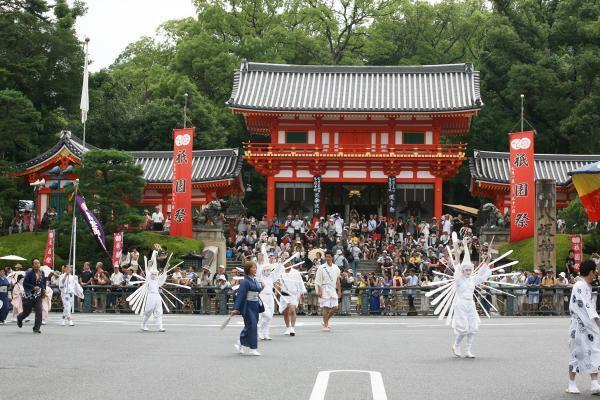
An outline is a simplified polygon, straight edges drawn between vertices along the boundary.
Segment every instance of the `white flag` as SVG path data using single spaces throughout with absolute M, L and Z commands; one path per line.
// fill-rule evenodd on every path
M 87 121 L 87 116 L 89 109 L 88 85 L 88 57 L 87 46 L 86 44 L 85 65 L 84 63 L 83 81 L 81 99 L 80 105 L 81 113 L 81 118 L 83 124 Z

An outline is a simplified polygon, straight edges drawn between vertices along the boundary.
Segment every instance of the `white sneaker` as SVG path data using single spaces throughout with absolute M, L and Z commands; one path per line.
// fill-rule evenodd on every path
M 260 340 L 266 340 L 266 338 L 263 334 L 259 334 L 258 337 Z
M 73 321 L 71 319 L 69 322 L 69 326 L 74 326 L 75 325 Z
M 290 335 L 291 331 L 289 327 L 287 328 L 286 329 L 284 333 L 284 335 Z
M 42 325 L 46 325 L 46 321 L 42 321 L 41 323 Z
M 142 331 L 148 331 L 149 330 L 147 326 L 142 326 Z
M 265 335 L 265 340 L 268 340 L 269 341 L 273 339 L 271 337 L 267 335 L 266 337 Z
M 292 327 L 290 329 L 290 336 L 295 336 L 296 332 L 295 334 L 295 329 L 296 328 Z
M 261 352 L 260 354 L 257 349 L 249 349 L 249 351 L 244 355 L 253 356 L 261 356 Z
M 570 383 L 568 387 L 565 391 L 566 393 L 571 394 L 578 394 L 582 393 L 580 391 L 575 384 L 571 385 Z
M 598 382 L 594 382 L 591 384 L 590 391 L 592 395 L 600 395 L 600 384 L 596 383 Z
M 460 357 L 462 356 L 461 351 L 459 346 L 456 346 L 455 343 L 452 347 L 453 353 L 455 357 Z
M 63 318 L 63 320 L 61 320 L 59 324 L 61 325 L 59 326 L 66 326 L 66 322 Z
M 167 331 L 163 328 L 165 327 L 160 326 L 162 327 L 159 327 L 158 331 L 161 332 L 165 332 Z
M 247 347 L 246 346 L 242 346 L 239 340 L 234 344 L 234 346 L 238 352 L 238 353 L 243 354 L 247 353 L 246 352 Z
M 467 350 L 466 354 L 465 355 L 466 358 L 472 359 L 476 358 L 475 355 L 472 354 L 470 350 Z

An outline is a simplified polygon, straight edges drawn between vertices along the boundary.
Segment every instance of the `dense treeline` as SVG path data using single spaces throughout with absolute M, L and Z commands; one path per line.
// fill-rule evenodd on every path
M 380 65 L 473 62 L 482 74 L 483 111 L 475 118 L 468 141 L 471 148 L 506 150 L 507 132 L 518 128 L 521 92 L 526 95 L 525 114 L 529 124 L 537 130 L 536 152 L 554 153 L 599 153 L 600 145 L 600 0 L 496 0 L 489 2 L 476 0 L 429 2 L 399 0 L 196 0 L 197 17 L 166 22 L 153 37 L 145 37 L 130 45 L 111 66 L 91 76 L 88 140 L 98 147 L 125 149 L 169 149 L 171 128 L 181 125 L 184 93 L 189 93 L 189 117 L 198 130 L 197 149 L 239 145 L 246 138 L 243 123 L 224 106 L 231 90 L 233 73 L 243 59 L 265 62 L 308 64 L 353 64 Z M 54 144 L 58 130 L 67 128 L 81 135 L 78 110 L 83 57 L 82 44 L 77 41 L 73 26 L 77 17 L 85 13 L 85 3 L 76 1 L 71 8 L 65 0 L 50 2 L 43 0 L 0 0 L 0 158 L 6 165 L 23 161 Z M 262 198 L 261 190 L 253 191 L 256 200 Z M 456 182 L 467 182 L 464 172 Z

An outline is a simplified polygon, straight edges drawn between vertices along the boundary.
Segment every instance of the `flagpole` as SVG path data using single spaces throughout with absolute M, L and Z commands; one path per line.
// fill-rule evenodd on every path
M 88 82 L 88 51 L 90 38 L 86 37 L 85 40 L 85 56 L 83 78 L 82 91 L 80 107 L 82 115 L 83 133 L 83 150 L 85 153 L 86 143 L 86 128 L 87 114 L 89 110 Z
M 77 209 L 76 204 L 76 200 L 78 189 L 79 180 L 77 178 L 74 183 L 75 187 L 74 195 L 73 212 L 73 240 L 72 238 L 73 246 L 73 256 L 72 273 L 74 277 L 76 274 L 76 251 L 77 233 L 76 229 L 77 225 L 76 211 Z M 74 313 L 75 311 L 75 299 L 73 296 L 73 301 L 71 301 L 71 312 Z
M 524 99 L 525 95 L 523 94 L 520 95 L 521 101 L 521 132 L 523 132 L 524 126 Z

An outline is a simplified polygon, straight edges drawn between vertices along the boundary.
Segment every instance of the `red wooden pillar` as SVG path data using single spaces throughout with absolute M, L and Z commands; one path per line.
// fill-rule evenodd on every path
M 275 214 L 275 192 L 276 192 L 275 188 L 274 175 L 267 175 L 267 218 L 270 222 Z
M 167 215 L 168 209 L 168 192 L 166 191 L 162 191 L 161 210 L 161 212 L 163 213 L 165 220 Z
M 434 184 L 434 215 L 439 224 L 441 220 L 442 214 L 442 197 L 443 179 L 440 177 L 436 177 Z

